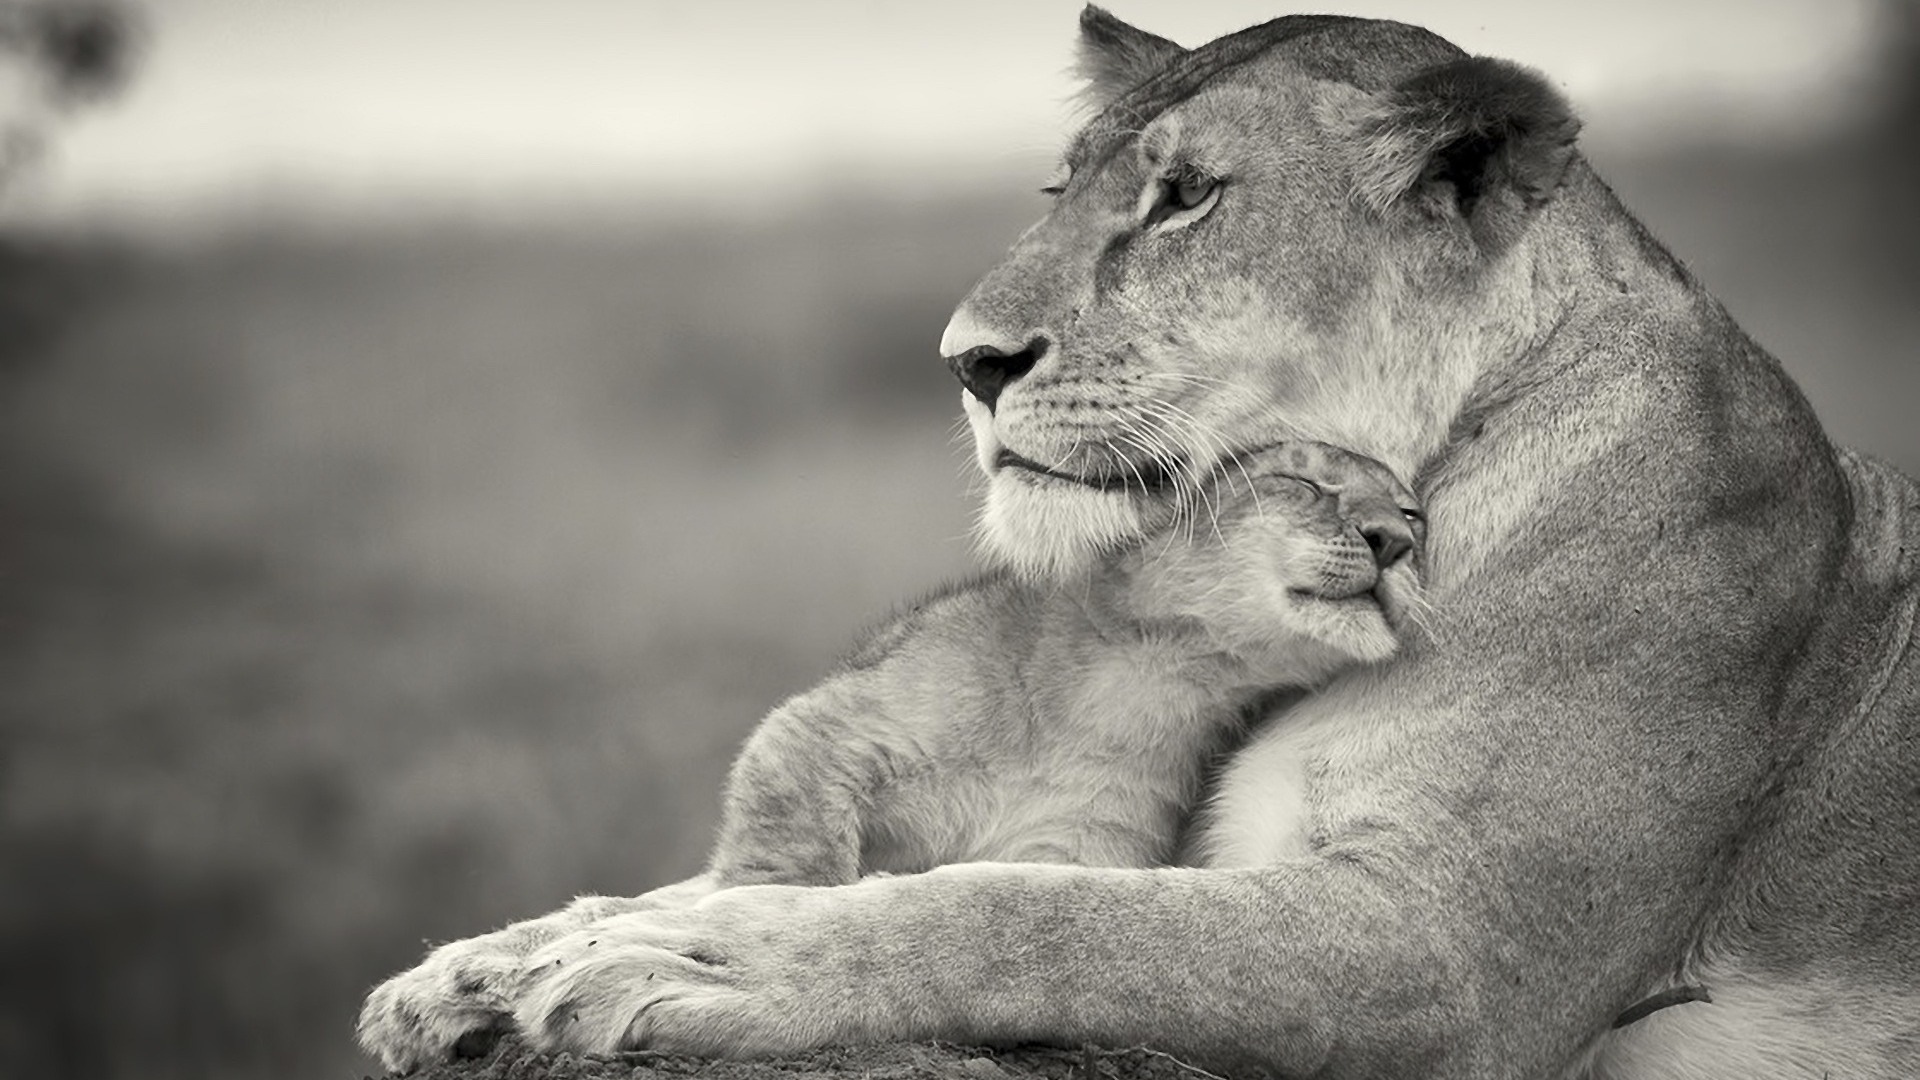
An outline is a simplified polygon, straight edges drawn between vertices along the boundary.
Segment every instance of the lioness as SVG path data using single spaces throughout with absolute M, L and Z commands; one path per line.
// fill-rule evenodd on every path
M 1322 1077 L 1910 1078 L 1920 1057 L 1920 666 L 1911 644 L 1920 591 L 1920 487 L 1884 466 L 1832 447 L 1787 376 L 1620 204 L 1574 148 L 1576 119 L 1541 77 L 1401 24 L 1323 16 L 1285 17 L 1188 51 L 1090 8 L 1081 19 L 1084 66 L 1099 113 L 1069 144 L 1053 208 L 960 304 L 942 347 L 968 392 L 974 436 L 991 470 L 987 521 L 1004 558 L 1034 575 L 1060 572 L 1146 527 L 1115 477 L 1199 470 L 1246 447 L 1302 436 L 1353 448 L 1418 481 L 1429 524 L 1423 583 L 1446 620 L 1365 675 L 1340 677 L 1271 719 L 1224 778 L 1205 866 L 1170 870 L 971 863 L 828 888 L 743 886 L 680 910 L 616 914 L 548 944 L 507 999 L 482 1000 L 440 970 L 408 992 L 413 1027 L 374 1045 L 393 1062 L 446 1052 L 462 1029 L 516 1016 L 530 1038 L 549 1045 L 750 1055 L 838 1042 L 907 1039 L 1148 1043 L 1209 1067 Z M 1684 983 L 1708 995 L 1611 1029 L 1626 1008 Z M 504 937 L 469 954 L 519 971 L 527 962 Z M 1165 437 L 1136 445 L 1116 436 L 1145 422 Z

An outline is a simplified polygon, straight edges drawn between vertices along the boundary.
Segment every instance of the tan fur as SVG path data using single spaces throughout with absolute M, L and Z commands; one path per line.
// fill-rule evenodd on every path
M 1887 467 L 1832 448 L 1787 376 L 1641 228 L 1567 143 L 1572 121 L 1545 83 L 1398 24 L 1300 16 L 1209 43 L 1115 97 L 1075 141 L 1059 201 L 961 305 L 946 352 L 1046 350 L 972 417 L 976 438 L 1061 473 L 1048 478 L 990 457 L 990 539 L 1003 558 L 1037 579 L 1095 559 L 1126 529 L 1148 531 L 1115 485 L 1076 483 L 1140 470 L 1201 477 L 1230 454 L 1292 435 L 1334 441 L 1417 476 L 1430 520 L 1424 583 L 1442 616 L 1388 663 L 1344 677 L 1271 717 L 1212 802 L 1213 866 L 1149 869 L 971 863 L 829 888 L 754 886 L 720 891 L 685 909 L 617 915 L 549 944 L 514 1004 L 525 1030 L 552 1045 L 745 1055 L 849 1041 L 919 1038 L 1150 1044 L 1212 1068 L 1319 1077 L 1910 1078 L 1920 1039 L 1920 659 L 1911 645 L 1920 592 L 1920 488 Z M 1210 211 L 1171 230 L 1141 216 L 1142 194 L 1183 158 L 1226 180 Z M 1648 995 L 1696 980 L 1712 995 L 1613 1030 L 1613 1020 Z M 1244 797 L 1267 781 L 1302 792 L 1296 801 Z

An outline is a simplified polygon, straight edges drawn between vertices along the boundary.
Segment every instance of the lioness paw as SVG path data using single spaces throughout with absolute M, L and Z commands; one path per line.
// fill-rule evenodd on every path
M 788 918 L 796 897 L 823 891 L 779 886 L 754 886 L 726 891 L 690 908 L 633 913 L 607 919 L 555 941 L 530 959 L 515 1020 L 528 1041 L 541 1048 L 602 1053 L 625 1049 L 644 1049 L 703 1056 L 741 1057 L 795 1051 L 830 1041 L 814 1004 L 824 973 L 801 962 L 805 955 L 821 955 L 806 923 Z
M 713 958 L 635 940 L 631 934 L 618 937 L 595 930 L 582 931 L 543 950 L 528 965 L 528 989 L 515 1012 L 517 1025 L 531 1043 L 546 1049 L 601 1053 L 640 1048 L 716 1053 L 723 1049 L 659 1037 L 662 1024 L 670 1030 L 684 1025 L 670 1015 L 715 1006 L 716 999 L 732 993 L 732 981 L 723 965 L 710 962 Z
M 528 955 L 573 930 L 627 912 L 678 909 L 695 903 L 716 889 L 709 877 L 700 877 L 632 898 L 584 895 L 552 915 L 520 922 L 494 932 L 442 945 L 412 969 L 386 980 L 368 996 L 358 1023 L 359 1044 L 392 1071 L 406 1072 L 425 1064 L 485 1054 L 503 1032 L 509 1031 L 530 974 Z
M 433 951 L 424 962 L 383 982 L 367 996 L 357 1024 L 359 1045 L 392 1072 L 406 1072 L 431 1063 L 484 1054 L 511 1024 L 512 1004 L 524 972 L 524 961 L 516 950 L 502 948 L 493 934 L 447 944 Z

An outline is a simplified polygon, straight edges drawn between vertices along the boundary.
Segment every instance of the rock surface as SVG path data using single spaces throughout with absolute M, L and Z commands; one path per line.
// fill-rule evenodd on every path
M 414 1080 L 663 1080 L 670 1077 L 700 1077 L 706 1080 L 1042 1080 L 1222 1080 L 1214 1075 L 1159 1052 L 1141 1048 L 1110 1050 L 1090 1047 L 1080 1050 L 1034 1047 L 993 1050 L 937 1044 L 898 1044 L 824 1049 L 793 1057 L 737 1062 L 637 1053 L 603 1056 L 538 1053 L 509 1040 L 482 1059 L 431 1067 L 414 1074 Z

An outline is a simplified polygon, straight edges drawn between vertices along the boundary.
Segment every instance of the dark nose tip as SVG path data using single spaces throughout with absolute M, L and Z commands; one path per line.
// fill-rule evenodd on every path
M 1048 346 L 1045 338 L 1035 338 L 1025 349 L 1011 353 L 990 345 L 976 346 L 947 359 L 948 366 L 955 376 L 972 395 L 991 410 L 1003 389 L 1029 372 L 1045 354 Z
M 1413 550 L 1415 539 L 1411 524 L 1397 510 L 1389 517 L 1384 516 L 1363 523 L 1360 528 L 1361 535 L 1370 549 L 1379 568 L 1386 569 L 1405 557 Z

